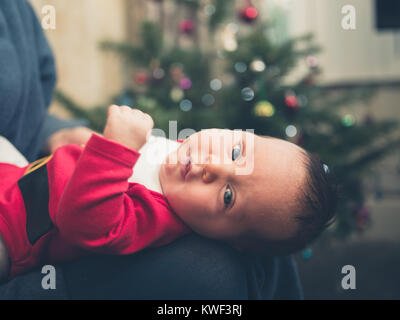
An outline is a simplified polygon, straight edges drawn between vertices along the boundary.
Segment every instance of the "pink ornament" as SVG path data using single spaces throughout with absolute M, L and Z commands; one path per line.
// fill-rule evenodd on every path
M 311 55 L 307 57 L 306 60 L 307 65 L 311 68 L 314 68 L 318 66 L 319 62 L 318 63 L 318 58 L 314 56 Z
M 186 90 L 190 89 L 192 86 L 192 81 L 188 78 L 187 77 L 180 80 L 180 85 L 181 89 Z
M 191 34 L 193 31 L 195 26 L 193 21 L 189 19 L 185 19 L 180 22 L 179 27 L 180 31 L 187 34 Z

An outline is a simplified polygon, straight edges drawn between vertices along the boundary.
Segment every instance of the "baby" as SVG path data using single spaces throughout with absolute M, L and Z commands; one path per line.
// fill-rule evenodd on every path
M 147 159 L 138 152 L 144 151 L 154 120 L 146 113 L 127 107 L 110 106 L 103 136 L 94 134 L 85 146 L 71 145 L 59 148 L 53 155 L 22 168 L 7 164 L 0 164 L 0 277 L 10 279 L 43 263 L 54 263 L 71 259 L 93 252 L 116 254 L 129 254 L 148 247 L 164 245 L 189 232 L 194 231 L 204 236 L 223 241 L 241 251 L 264 254 L 279 255 L 292 253 L 302 248 L 315 238 L 331 222 L 335 207 L 335 189 L 321 162 L 296 145 L 280 139 L 258 136 L 248 132 L 212 129 L 193 134 L 166 156 L 158 166 L 153 159 Z

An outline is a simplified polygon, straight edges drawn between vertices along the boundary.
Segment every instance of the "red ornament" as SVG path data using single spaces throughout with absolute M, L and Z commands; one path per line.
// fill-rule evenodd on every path
M 285 98 L 285 102 L 287 106 L 292 108 L 296 108 L 298 105 L 297 97 L 294 95 L 287 95 Z
M 135 82 L 140 85 L 143 85 L 147 83 L 148 79 L 148 75 L 146 73 L 142 72 L 141 72 L 135 75 Z
M 249 6 L 242 9 L 239 14 L 240 18 L 245 22 L 250 23 L 254 22 L 258 16 L 258 11 L 255 7 L 251 6 Z
M 185 19 L 180 22 L 179 27 L 180 31 L 187 34 L 191 34 L 193 32 L 195 25 L 193 21 L 189 19 Z

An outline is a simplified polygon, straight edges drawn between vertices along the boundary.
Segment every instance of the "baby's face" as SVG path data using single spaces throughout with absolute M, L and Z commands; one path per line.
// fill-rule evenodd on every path
M 286 239 L 296 231 L 297 226 L 293 218 L 294 201 L 304 182 L 305 170 L 301 160 L 301 148 L 289 142 L 280 139 L 261 137 L 248 132 L 216 129 L 209 129 L 196 133 L 184 141 L 177 151 L 170 154 L 160 170 L 160 181 L 163 192 L 171 206 L 184 222 L 196 232 L 207 237 L 230 241 L 236 244 L 246 234 L 262 234 L 264 238 L 275 240 Z

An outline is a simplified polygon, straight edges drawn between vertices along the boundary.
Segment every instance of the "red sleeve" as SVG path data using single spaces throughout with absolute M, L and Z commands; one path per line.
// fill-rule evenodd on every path
M 92 251 L 116 254 L 129 254 L 149 246 L 154 246 L 164 244 L 189 231 L 176 215 L 172 213 L 161 194 L 158 199 L 151 191 L 140 185 L 130 186 L 127 179 L 132 175 L 134 165 L 141 154 L 124 146 L 94 134 L 85 147 L 77 163 L 74 171 L 63 192 L 57 207 L 54 222 L 59 230 L 62 237 L 71 243 Z

